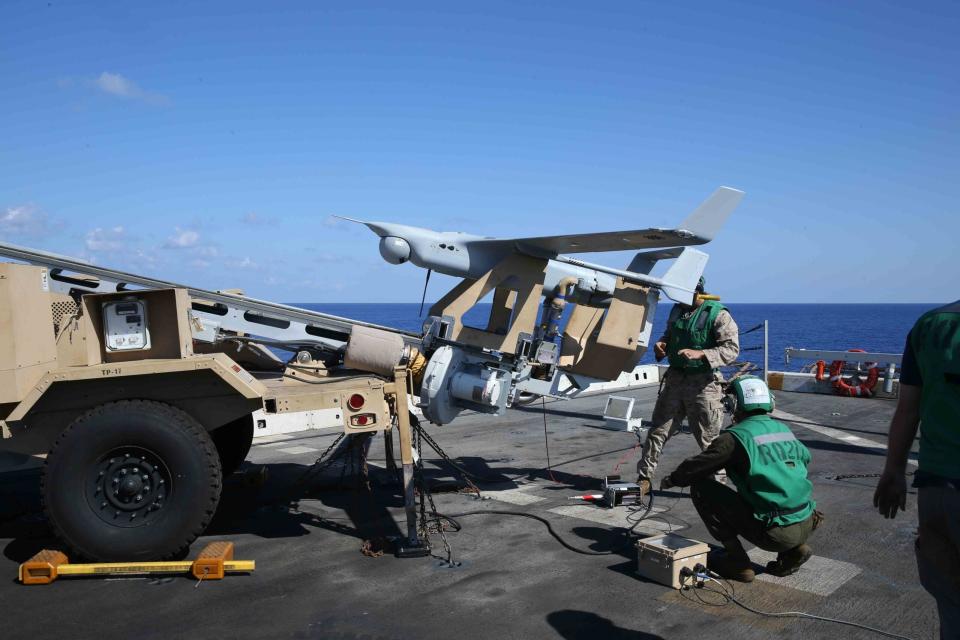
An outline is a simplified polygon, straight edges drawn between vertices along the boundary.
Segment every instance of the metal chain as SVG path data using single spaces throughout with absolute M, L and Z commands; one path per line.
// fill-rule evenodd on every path
M 422 465 L 421 446 L 419 434 L 414 433 L 414 446 L 417 452 L 417 460 L 414 466 L 414 481 L 416 492 L 419 497 L 419 514 L 418 533 L 421 539 L 429 546 L 429 534 L 427 522 L 426 511 L 425 491 Z
M 877 473 L 861 473 L 859 474 L 846 474 L 829 476 L 825 476 L 825 479 L 834 480 L 856 479 L 861 478 L 879 478 L 883 474 Z M 910 476 L 915 474 L 915 471 L 910 471 L 905 473 L 906 476 Z
M 325 461 L 324 460 L 329 453 L 342 441 L 346 434 L 342 432 L 329 446 L 299 478 L 294 484 L 295 488 L 305 484 L 309 476 L 314 475 L 329 466 L 337 458 L 331 458 Z
M 438 532 L 447 555 L 446 559 L 447 565 L 453 565 L 452 553 L 452 549 L 446 537 L 444 521 L 439 515 L 431 492 L 427 490 L 426 495 L 429 502 L 431 513 L 435 514 L 433 519 L 437 534 Z
M 431 512 L 434 516 L 435 532 L 439 534 L 447 556 L 446 561 L 449 565 L 453 565 L 452 556 L 452 550 L 445 535 L 443 521 L 439 515 L 431 493 L 424 477 L 422 450 L 422 429 L 417 425 L 414 436 L 418 460 L 415 468 L 420 496 L 420 513 L 419 534 L 422 540 L 430 547 L 430 534 L 434 532 L 430 529 L 426 511 L 426 503 L 429 502 Z
M 369 493 L 373 492 L 370 482 L 369 469 L 367 461 L 368 445 L 368 440 L 373 437 L 373 432 L 368 432 L 364 434 L 356 436 L 359 440 L 359 460 L 358 481 L 359 489 Z
M 465 471 L 449 457 L 418 423 L 413 425 L 414 437 L 418 460 L 415 466 L 415 485 L 420 497 L 419 521 L 418 528 L 420 537 L 429 545 L 430 533 L 439 533 L 446 555 L 446 563 L 453 565 L 453 552 L 445 533 L 444 523 L 438 512 L 431 492 L 424 478 L 422 448 L 422 441 L 426 440 L 432 449 L 453 467 L 464 474 L 464 479 L 478 497 L 481 491 L 467 476 Z M 311 476 L 315 476 L 331 465 L 338 457 L 327 457 L 345 437 L 346 433 L 341 433 L 301 476 L 297 480 L 293 486 L 297 488 L 305 484 Z M 341 482 L 349 464 L 351 472 L 355 469 L 355 463 L 351 454 L 341 476 Z M 354 442 L 352 438 L 346 450 L 352 454 Z M 427 503 L 434 517 L 427 519 Z M 365 476 L 364 472 L 365 460 L 361 460 L 361 475 Z M 369 490 L 368 478 L 365 484 Z M 363 457 L 363 450 L 361 446 L 361 456 Z M 366 478 L 360 478 L 361 482 Z
M 453 461 L 450 457 L 440 446 L 423 428 L 418 422 L 413 426 L 419 438 L 426 440 L 427 444 L 445 461 L 457 471 L 458 471 L 473 493 L 479 498 L 481 494 L 479 487 L 471 480 L 472 475 L 465 469 L 457 463 Z
M 344 480 L 346 476 L 347 470 L 347 466 L 348 462 L 345 460 L 341 467 L 341 470 L 337 484 L 337 488 L 342 490 L 345 486 Z M 344 450 L 344 455 L 348 455 L 348 456 L 352 454 L 352 440 L 348 440 L 347 444 Z
M 878 473 L 862 473 L 860 474 L 846 474 L 840 475 L 826 476 L 826 479 L 833 480 L 858 479 L 856 478 L 878 478 L 882 475 Z
M 354 448 L 356 444 L 355 438 L 351 435 L 346 453 L 347 455 L 346 463 L 344 467 L 345 472 L 348 466 L 347 477 L 351 478 L 355 478 L 356 474 L 355 459 L 355 453 Z M 343 482 L 344 475 L 341 473 L 341 490 L 346 486 Z
M 325 460 L 326 456 L 342 441 L 346 434 L 342 432 L 330 445 L 314 462 L 310 467 L 303 472 L 291 486 L 289 490 L 283 494 L 278 503 L 299 502 L 294 499 L 299 490 L 306 484 L 308 480 L 320 473 L 334 461 L 337 457 L 332 457 Z

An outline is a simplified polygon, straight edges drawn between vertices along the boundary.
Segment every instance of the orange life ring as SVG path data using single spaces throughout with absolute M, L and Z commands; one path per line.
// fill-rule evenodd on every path
M 830 367 L 830 380 L 834 389 L 837 394 L 842 395 L 862 397 L 872 397 L 879 378 L 879 369 L 876 363 L 867 363 L 870 365 L 868 370 L 866 379 L 861 381 L 855 385 L 851 384 L 841 375 L 846 362 L 842 360 L 834 360 Z M 851 349 L 847 352 L 856 353 L 864 353 L 863 349 Z M 818 374 L 821 372 L 818 362 Z M 818 375 L 818 380 L 822 378 Z
M 816 370 L 816 380 L 821 381 L 825 379 L 825 369 L 826 363 L 822 360 L 817 361 L 815 366 Z

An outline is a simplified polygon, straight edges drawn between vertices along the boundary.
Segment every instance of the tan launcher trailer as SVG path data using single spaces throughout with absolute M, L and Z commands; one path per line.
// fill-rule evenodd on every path
M 105 279 L 66 275 L 59 269 L 33 265 L 0 262 L 0 452 L 45 457 L 41 485 L 44 511 L 54 531 L 74 555 L 95 561 L 132 561 L 171 558 L 184 550 L 209 525 L 220 497 L 223 476 L 237 470 L 250 449 L 254 428 L 252 413 L 259 409 L 271 414 L 332 409 L 347 434 L 398 428 L 407 500 L 408 546 L 418 547 L 413 501 L 411 432 L 408 411 L 408 370 L 402 357 L 376 374 L 327 366 L 305 351 L 286 364 L 257 342 L 243 341 L 243 332 L 236 332 L 237 342 L 213 345 L 193 339 L 202 315 L 190 310 L 220 303 L 199 301 L 196 290 L 176 287 L 128 289 L 129 283 L 114 282 L 110 293 L 90 293 Z M 403 340 L 373 328 L 360 327 L 370 335 L 403 348 Z M 257 312 L 240 308 L 241 319 Z M 279 322 L 278 316 L 253 318 Z

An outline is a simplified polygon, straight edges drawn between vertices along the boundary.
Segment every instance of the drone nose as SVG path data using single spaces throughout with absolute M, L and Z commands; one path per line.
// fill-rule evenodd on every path
M 386 236 L 381 238 L 379 245 L 379 250 L 381 255 L 388 263 L 395 264 L 402 264 L 409 260 L 411 251 L 409 243 L 405 239 L 394 236 Z

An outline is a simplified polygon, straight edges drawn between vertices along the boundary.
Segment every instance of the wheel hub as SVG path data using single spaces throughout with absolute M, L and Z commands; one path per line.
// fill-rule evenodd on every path
M 88 501 L 96 514 L 103 520 L 112 524 L 125 527 L 140 526 L 154 520 L 163 508 L 171 490 L 171 476 L 162 459 L 151 451 L 137 447 L 122 447 L 112 450 L 102 457 L 95 466 L 87 490 Z

